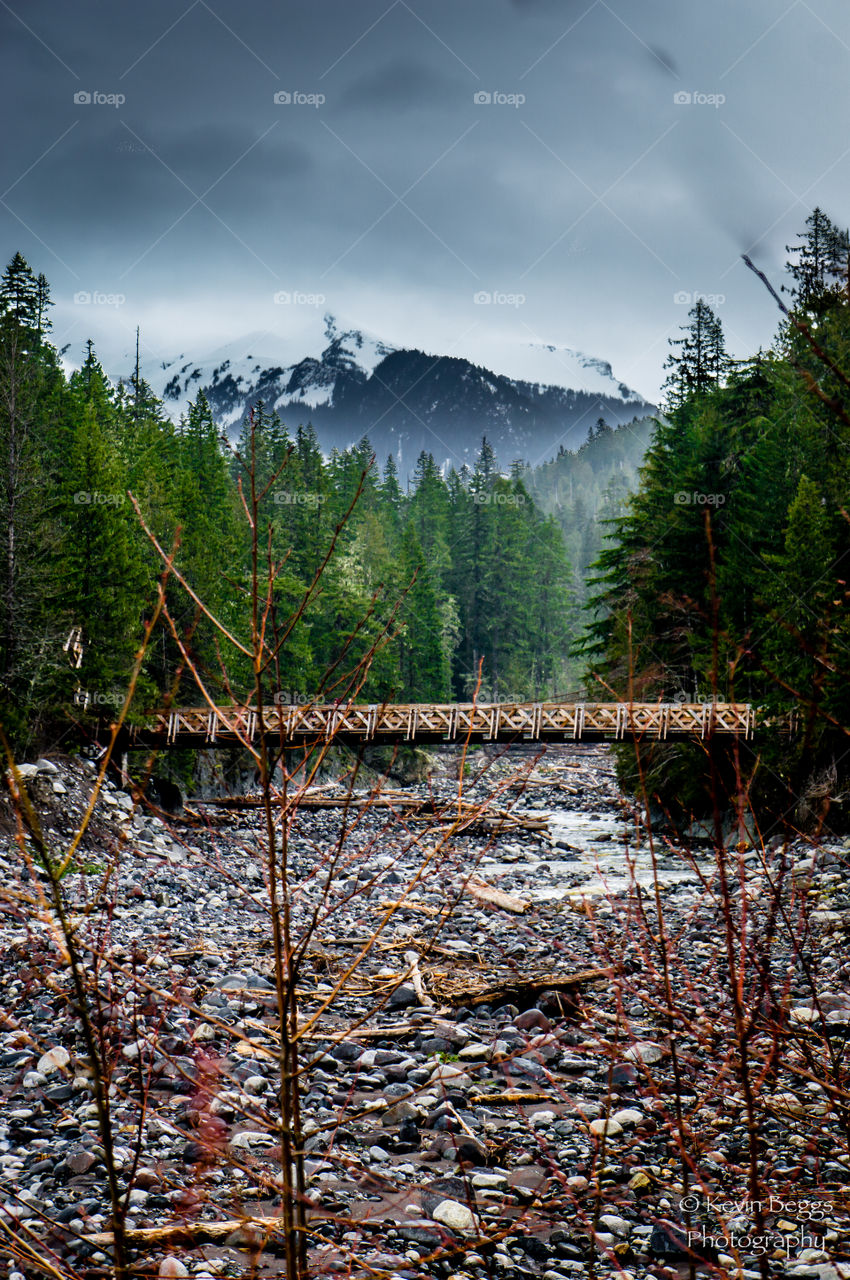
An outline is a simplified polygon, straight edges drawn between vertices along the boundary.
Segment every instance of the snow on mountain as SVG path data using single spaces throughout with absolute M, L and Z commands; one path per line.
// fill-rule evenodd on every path
M 344 448 L 367 435 L 381 460 L 394 452 L 402 471 L 411 471 L 421 450 L 428 450 L 444 466 L 472 465 L 483 435 L 489 438 L 503 466 L 520 457 L 535 463 L 555 454 L 559 446 L 576 447 L 599 416 L 614 425 L 651 412 L 654 407 L 616 378 L 609 363 L 567 348 L 537 343 L 495 348 L 497 373 L 470 358 L 396 348 L 358 330 L 339 331 L 333 318 L 325 317 L 323 334 L 317 325 L 300 340 L 282 340 L 269 333 L 255 333 L 220 347 L 202 359 L 183 354 L 144 366 L 143 374 L 175 420 L 203 387 L 218 423 L 234 435 L 250 406 L 260 400 L 277 411 L 290 430 L 312 421 L 323 449 Z
M 587 355 L 580 351 L 554 344 L 502 342 L 494 343 L 490 341 L 485 355 L 489 362 L 500 370 L 502 376 L 543 387 L 558 386 L 599 395 L 619 397 L 625 402 L 641 398 L 638 393 L 616 378 L 609 362 Z M 485 353 L 473 346 L 462 353 L 472 360 L 479 361 Z
M 324 335 L 308 334 L 296 348 L 291 339 L 285 344 L 268 332 L 257 332 L 224 345 L 202 358 L 182 354 L 156 362 L 153 367 L 145 366 L 144 374 L 155 394 L 163 400 L 168 413 L 176 419 L 201 387 L 205 390 L 220 424 L 227 429 L 239 424 L 248 405 L 262 398 L 270 408 L 290 407 L 314 409 L 330 404 L 339 375 L 356 372 L 367 377 L 393 348 L 373 337 L 354 330 L 338 333 L 332 320 L 326 319 Z

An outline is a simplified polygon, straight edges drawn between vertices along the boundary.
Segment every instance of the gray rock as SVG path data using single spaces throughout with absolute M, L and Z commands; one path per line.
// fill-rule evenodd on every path
M 43 1054 L 37 1063 L 37 1071 L 46 1076 L 63 1069 L 70 1064 L 70 1053 L 62 1046 L 56 1046 Z
M 655 1065 L 663 1059 L 663 1051 L 657 1044 L 647 1041 L 641 1041 L 634 1044 L 625 1051 L 624 1056 L 628 1061 L 639 1062 L 645 1065 Z
M 399 1126 L 404 1120 L 417 1118 L 421 1116 L 421 1110 L 408 1101 L 402 1100 L 386 1110 L 381 1119 L 382 1126 L 388 1128 Z
M 589 1122 L 589 1129 L 591 1133 L 597 1136 L 605 1136 L 609 1138 L 614 1138 L 620 1136 L 623 1132 L 623 1126 L 611 1117 L 607 1118 L 602 1117 Z
M 250 971 L 231 973 L 216 981 L 215 988 L 221 990 L 248 991 L 264 991 L 271 992 L 275 990 L 274 985 L 264 978 Z
M 386 1008 L 392 1010 L 411 1007 L 419 1004 L 419 998 L 412 984 L 406 983 L 401 983 L 391 994 L 388 998 Z
M 475 1216 L 467 1206 L 455 1201 L 447 1199 L 439 1203 L 433 1210 L 431 1214 L 432 1218 L 454 1232 L 465 1235 L 472 1235 L 477 1234 L 477 1225 Z

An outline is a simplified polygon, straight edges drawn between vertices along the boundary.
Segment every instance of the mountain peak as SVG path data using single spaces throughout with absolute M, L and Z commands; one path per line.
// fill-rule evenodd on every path
M 199 358 L 184 354 L 161 360 L 146 376 L 174 418 L 185 411 L 186 402 L 203 387 L 219 426 L 235 433 L 250 406 L 259 399 L 275 409 L 289 428 L 311 420 L 324 449 L 345 448 L 368 435 L 381 461 L 392 451 L 403 470 L 411 470 L 421 450 L 433 453 L 441 465 L 458 467 L 475 459 L 483 434 L 489 438 L 503 466 L 520 457 L 534 463 L 553 455 L 561 444 L 571 448 L 585 440 L 589 426 L 602 416 L 613 426 L 651 412 L 654 407 L 614 376 L 610 363 L 575 350 L 542 342 L 496 348 L 496 373 L 472 351 L 449 356 L 393 346 L 360 329 L 339 329 L 333 316 L 327 315 L 300 344 L 263 331 L 249 333 Z

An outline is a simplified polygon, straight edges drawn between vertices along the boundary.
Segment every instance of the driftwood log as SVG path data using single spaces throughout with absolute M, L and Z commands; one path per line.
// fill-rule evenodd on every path
M 520 815 L 504 809 L 494 809 L 488 805 L 458 804 L 451 801 L 438 805 L 430 798 L 412 796 L 403 792 L 384 792 L 372 796 L 354 795 L 309 795 L 291 798 L 288 802 L 290 808 L 309 810 L 340 808 L 391 809 L 405 809 L 419 822 L 433 821 L 456 825 L 458 833 L 507 834 L 514 831 L 547 831 L 549 818 L 542 816 Z M 233 810 L 249 810 L 263 807 L 265 802 L 261 796 L 213 797 L 203 801 L 203 808 Z M 199 819 L 203 815 L 193 810 L 192 817 Z M 272 799 L 272 807 L 276 808 L 279 801 Z
M 479 902 L 518 914 L 524 913 L 530 907 L 530 901 L 491 886 L 477 876 L 470 876 L 466 884 L 466 891 Z
M 528 1008 L 535 1004 L 543 992 L 549 992 L 563 996 L 565 1005 L 575 1004 L 578 989 L 584 984 L 611 978 L 612 970 L 607 967 L 599 967 L 568 974 L 561 972 L 524 977 L 513 973 L 498 981 L 483 981 L 471 975 L 430 971 L 426 973 L 428 986 L 435 996 L 448 1005 L 474 1007 L 484 1004 L 515 1004 L 522 1008 Z
M 406 951 L 405 960 L 408 966 L 408 970 L 406 976 L 413 986 L 420 1006 L 431 1009 L 435 1009 L 435 1002 L 426 991 L 424 987 L 421 971 L 419 967 L 419 955 L 413 951 Z
M 215 1221 L 181 1221 L 168 1223 L 158 1227 L 133 1228 L 128 1226 L 124 1235 L 128 1244 L 134 1247 L 152 1247 L 180 1244 L 190 1245 L 221 1242 L 238 1232 L 242 1238 L 240 1248 L 259 1248 L 268 1237 L 283 1227 L 283 1220 L 279 1218 L 245 1217 Z M 111 1246 L 114 1242 L 114 1236 L 112 1231 L 86 1234 L 81 1237 L 90 1245 L 101 1248 Z
M 499 1106 L 533 1104 L 552 1101 L 551 1095 L 537 1091 L 505 1090 L 497 1093 L 487 1094 L 470 1094 L 470 1102 L 474 1105 Z

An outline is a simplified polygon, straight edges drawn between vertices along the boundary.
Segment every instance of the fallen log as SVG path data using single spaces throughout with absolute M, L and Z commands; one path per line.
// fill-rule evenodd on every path
M 425 989 L 419 965 L 419 955 L 414 951 L 406 951 L 405 960 L 409 967 L 406 976 L 412 984 L 420 1005 L 426 1008 L 435 1009 L 435 1003 Z
M 563 995 L 567 1003 L 574 1004 L 578 988 L 585 984 L 612 977 L 614 971 L 608 967 L 598 967 L 571 974 L 555 973 L 525 978 L 512 974 L 497 982 L 482 982 L 471 976 L 454 972 L 449 973 L 432 971 L 427 974 L 429 986 L 432 992 L 447 1005 L 473 1007 L 484 1004 L 514 1004 L 522 1008 L 532 1008 L 544 991 Z
M 518 815 L 506 810 L 491 810 L 486 805 L 476 806 L 464 806 L 459 812 L 456 805 L 447 804 L 442 810 L 436 811 L 432 806 L 424 805 L 412 813 L 413 820 L 420 822 L 432 821 L 455 824 L 457 833 L 491 835 L 506 835 L 517 831 L 544 832 L 548 830 L 548 816 L 534 817 L 530 815 Z
M 291 796 L 285 802 L 287 808 L 312 810 L 340 808 L 418 808 L 423 802 L 416 798 L 397 795 L 393 793 L 368 797 L 347 795 L 339 796 Z M 203 801 L 203 805 L 218 808 L 238 810 L 246 810 L 262 808 L 265 804 L 264 798 L 256 796 L 212 797 Z M 281 796 L 273 796 L 271 802 L 273 808 L 280 807 Z
M 161 1245 L 182 1244 L 219 1243 L 239 1231 L 244 1234 L 244 1247 L 258 1246 L 273 1233 L 283 1228 L 283 1218 L 263 1218 L 247 1217 L 215 1221 L 182 1221 L 170 1223 L 157 1227 L 126 1227 L 125 1232 L 126 1243 L 134 1247 L 142 1246 L 155 1247 Z M 84 1234 L 80 1237 L 89 1244 L 99 1248 L 111 1246 L 114 1242 L 114 1234 L 110 1231 Z
M 541 832 L 548 830 L 548 818 L 528 815 L 518 815 L 503 809 L 494 810 L 487 805 L 458 804 L 450 799 L 439 805 L 431 798 L 412 796 L 394 791 L 367 796 L 359 795 L 318 795 L 292 796 L 286 800 L 286 808 L 312 810 L 341 808 L 406 810 L 415 821 L 456 824 L 458 833 L 487 835 L 511 833 L 517 831 Z M 266 802 L 261 796 L 244 796 L 214 797 L 203 801 L 203 806 L 218 809 L 242 811 L 262 808 Z M 203 821 L 203 813 L 192 810 L 192 818 Z M 279 807 L 280 797 L 272 797 L 272 807 Z
M 421 913 L 432 917 L 436 917 L 445 913 L 441 910 L 409 899 L 401 899 L 397 900 L 385 900 L 380 903 L 381 910 L 396 909 L 404 909 Z
M 478 877 L 470 876 L 466 883 L 466 891 L 479 902 L 518 914 L 524 913 L 530 906 L 530 901 L 491 886 Z
M 552 1098 L 549 1094 L 537 1091 L 504 1090 L 498 1093 L 486 1094 L 470 1094 L 470 1102 L 474 1105 L 499 1106 L 531 1104 L 536 1104 L 542 1102 L 551 1102 Z

